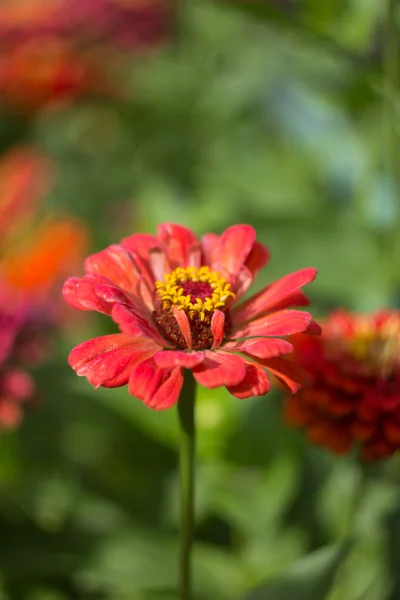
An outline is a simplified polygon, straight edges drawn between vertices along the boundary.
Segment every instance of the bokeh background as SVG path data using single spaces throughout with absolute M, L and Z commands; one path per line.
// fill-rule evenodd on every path
M 399 99 L 392 88 L 397 76 L 396 48 L 398 32 L 387 0 L 286 0 L 232 1 L 80 0 L 76 2 L 4 0 L 0 3 L 0 275 L 34 298 L 40 314 L 53 315 L 44 355 L 31 370 L 36 386 L 35 400 L 26 404 L 21 424 L 12 419 L 0 432 L 0 600 L 176 600 L 179 513 L 177 469 L 178 433 L 176 410 L 154 413 L 128 394 L 127 389 L 96 390 L 75 375 L 66 362 L 70 349 L 81 340 L 114 331 L 107 317 L 74 313 L 63 305 L 60 289 L 63 277 L 82 274 L 82 258 L 135 231 L 153 232 L 158 222 L 171 221 L 187 225 L 200 234 L 241 222 L 256 226 L 258 238 L 269 246 L 273 258 L 257 282 L 258 287 L 300 267 L 317 266 L 320 275 L 308 290 L 317 317 L 337 306 L 360 310 L 400 305 L 400 216 L 396 134 Z M 350 457 L 336 458 L 308 444 L 300 432 L 289 429 L 282 420 L 280 391 L 241 402 L 221 390 L 199 390 L 197 411 L 198 433 L 197 518 L 195 561 L 195 600 L 398 600 L 400 596 L 400 462 L 395 458 L 369 469 L 363 494 L 356 496 L 360 469 Z M 351 528 L 352 542 L 343 542 Z

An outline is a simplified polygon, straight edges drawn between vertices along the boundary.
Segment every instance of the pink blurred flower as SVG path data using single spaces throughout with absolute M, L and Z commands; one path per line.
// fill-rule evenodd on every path
M 0 9 L 0 38 L 5 41 L 18 41 L 46 36 L 52 36 L 72 40 L 77 44 L 98 44 L 122 47 L 126 49 L 135 50 L 151 46 L 165 40 L 171 27 L 172 3 L 168 0 L 43 0 L 27 2 L 23 0 L 8 0 Z
M 0 343 L 0 428 L 12 429 L 20 424 L 22 417 L 22 406 L 33 397 L 35 389 L 34 383 L 30 375 L 20 366 L 19 353 L 23 350 L 24 338 L 30 327 L 28 305 L 13 293 L 4 283 L 0 281 L 0 324 L 2 333 Z
M 282 357 L 292 352 L 292 345 L 283 338 L 298 332 L 319 333 L 320 329 L 313 321 L 310 313 L 288 308 L 309 303 L 300 288 L 315 278 L 316 270 L 312 268 L 303 269 L 284 277 L 237 306 L 238 301 L 250 287 L 256 275 L 268 261 L 269 251 L 256 240 L 254 229 L 246 224 L 229 227 L 222 235 L 207 234 L 199 241 L 191 230 L 181 226 L 167 223 L 159 226 L 157 235 L 135 234 L 86 259 L 84 265 L 87 274 L 82 278 L 69 278 L 64 285 L 63 294 L 68 303 L 81 310 L 95 310 L 110 316 L 122 332 L 89 340 L 78 346 L 70 353 L 69 362 L 79 376 L 85 376 L 94 387 L 117 387 L 129 384 L 129 392 L 154 409 L 165 409 L 177 402 L 182 386 L 184 368 L 191 369 L 197 382 L 209 389 L 224 385 L 235 397 L 242 398 L 267 394 L 271 388 L 266 370 L 280 380 L 294 393 L 300 388 L 301 376 L 295 365 Z

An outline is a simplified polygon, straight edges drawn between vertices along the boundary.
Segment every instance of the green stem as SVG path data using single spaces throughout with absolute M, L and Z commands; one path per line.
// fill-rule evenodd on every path
M 350 541 L 353 537 L 355 524 L 355 518 L 357 514 L 365 491 L 367 480 L 367 471 L 364 464 L 356 462 L 357 466 L 351 500 L 348 509 L 343 529 L 342 538 L 344 540 Z
M 396 20 L 399 0 L 387 0 L 387 9 L 385 38 L 384 61 L 385 96 L 386 152 L 386 167 L 387 173 L 395 185 L 398 195 L 400 181 L 399 172 L 397 147 L 398 143 L 397 134 L 397 116 L 396 97 L 399 87 L 399 38 Z
M 194 519 L 194 495 L 195 473 L 195 403 L 196 383 L 190 370 L 186 370 L 182 392 L 178 402 L 178 413 L 181 431 L 180 444 L 180 485 L 181 507 L 181 537 L 180 560 L 180 600 L 191 600 L 191 556 L 193 539 Z
M 398 158 L 398 115 L 397 96 L 399 89 L 400 66 L 399 61 L 399 35 L 397 23 L 397 14 L 400 0 L 386 0 L 386 14 L 384 34 L 384 49 L 382 69 L 383 81 L 383 108 L 382 112 L 383 124 L 383 159 L 385 172 L 389 185 L 389 190 L 393 189 L 396 196 L 396 206 L 399 206 L 400 194 L 400 168 Z M 382 256 L 382 285 L 389 290 L 398 277 L 395 262 L 392 257 L 396 251 L 398 232 L 398 224 L 396 219 L 386 230 L 378 231 L 377 238 Z

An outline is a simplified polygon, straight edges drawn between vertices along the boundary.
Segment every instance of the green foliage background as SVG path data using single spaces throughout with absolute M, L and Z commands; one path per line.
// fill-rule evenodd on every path
M 399 101 L 387 84 L 382 66 L 387 39 L 385 2 L 372 0 L 269 0 L 254 6 L 249 2 L 182 1 L 179 34 L 168 47 L 148 57 L 129 59 L 121 82 L 127 100 L 120 103 L 81 101 L 61 111 L 42 111 L 26 129 L 3 110 L 0 126 L 1 147 L 23 140 L 46 151 L 58 164 L 59 178 L 47 205 L 81 216 L 91 229 L 93 252 L 134 231 L 153 231 L 159 221 L 177 221 L 199 232 L 219 231 L 236 222 L 254 224 L 259 238 L 271 248 L 272 260 L 257 283 L 258 287 L 302 266 L 317 266 L 320 275 L 310 289 L 315 314 L 321 316 L 337 305 L 359 310 L 399 305 L 399 229 L 400 224 L 396 174 L 388 172 L 387 152 Z M 57 334 L 49 361 L 35 372 L 42 395 L 40 404 L 30 410 L 20 431 L 0 436 L 0 599 L 7 600 L 172 600 L 177 598 L 178 497 L 177 478 L 178 429 L 175 410 L 161 413 L 151 412 L 125 390 L 94 390 L 69 369 L 66 356 L 75 343 L 112 330 L 107 318 L 85 315 L 78 325 Z M 359 470 L 349 457 L 338 459 L 306 444 L 302 436 L 282 423 L 279 392 L 241 402 L 220 390 L 200 390 L 198 405 L 198 459 L 195 600 L 396 600 L 400 598 L 400 467 L 397 458 L 368 470 L 365 488 L 357 498 Z M 343 542 L 351 513 L 353 517 L 352 542 Z

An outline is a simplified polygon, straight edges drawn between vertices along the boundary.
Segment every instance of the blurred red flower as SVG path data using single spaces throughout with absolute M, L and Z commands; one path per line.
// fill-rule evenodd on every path
M 295 365 L 281 357 L 292 353 L 292 344 L 281 338 L 299 332 L 319 333 L 319 328 L 313 321 L 310 313 L 287 308 L 308 303 L 300 288 L 315 279 L 316 269 L 309 268 L 293 273 L 272 284 L 241 304 L 235 305 L 250 286 L 259 270 L 265 266 L 269 255 L 267 249 L 255 239 L 255 231 L 249 225 L 237 225 L 229 228 L 220 236 L 210 233 L 199 241 L 191 230 L 181 226 L 167 223 L 159 226 L 157 235 L 135 234 L 86 259 L 84 265 L 87 274 L 82 278 L 69 278 L 62 291 L 68 303 L 81 310 L 95 310 L 110 316 L 122 332 L 87 341 L 75 348 L 68 360 L 79 376 L 85 376 L 94 387 L 118 387 L 129 383 L 129 391 L 153 409 L 165 409 L 177 402 L 182 386 L 184 368 L 191 369 L 197 382 L 208 388 L 226 386 L 230 393 L 239 398 L 266 394 L 271 388 L 265 369 L 277 377 L 293 392 L 299 389 L 300 377 Z
M 0 59 L 0 92 L 1 102 L 5 105 L 29 113 L 33 112 L 51 103 L 67 103 L 80 96 L 90 94 L 111 95 L 111 86 L 104 69 L 101 65 L 102 56 L 76 50 L 66 41 L 48 37 L 39 38 L 3 47 Z
M 114 53 L 110 59 L 110 49 L 135 51 L 152 47 L 165 40 L 171 28 L 171 3 L 166 0 L 8 0 L 0 6 L 0 95 L 3 105 L 28 112 L 35 111 L 51 103 L 68 102 L 84 95 L 99 95 L 107 97 L 118 97 L 124 95 L 116 90 L 111 69 L 122 61 L 123 53 Z
M 328 448 L 335 453 L 342 454 L 349 452 L 355 446 L 359 447 L 360 457 L 367 461 L 374 461 L 392 455 L 400 446 L 400 311 L 381 310 L 371 314 L 353 314 L 343 311 L 334 312 L 323 324 L 323 335 L 318 339 L 300 335 L 291 338 L 295 349 L 294 358 L 310 375 L 310 383 L 294 396 L 286 398 L 285 409 L 286 420 L 291 424 L 305 428 L 309 441 Z
M 17 148 L 4 155 L 0 162 L 1 183 L 0 188 L 0 246 L 1 250 L 0 265 L 0 321 L 2 333 L 0 343 L 0 428 L 13 428 L 19 425 L 23 414 L 23 405 L 34 396 L 35 385 L 26 368 L 39 362 L 46 357 L 48 350 L 49 332 L 57 325 L 63 322 L 65 312 L 60 301 L 58 283 L 82 258 L 87 241 L 86 229 L 74 220 L 50 215 L 43 219 L 34 219 L 38 206 L 49 188 L 53 177 L 53 170 L 49 161 L 34 149 L 26 148 Z

